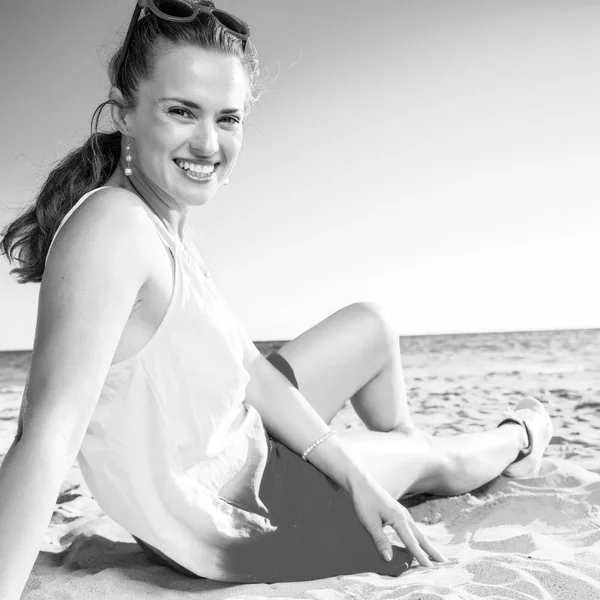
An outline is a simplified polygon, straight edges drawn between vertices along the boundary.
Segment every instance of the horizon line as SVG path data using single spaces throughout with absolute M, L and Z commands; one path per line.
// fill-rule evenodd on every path
M 398 338 L 421 337 L 438 337 L 445 336 L 478 335 L 494 334 L 513 333 L 547 333 L 558 332 L 581 331 L 600 331 L 600 326 L 594 326 L 592 327 L 551 328 L 534 329 L 500 330 L 489 330 L 452 332 L 432 333 L 421 333 L 399 334 Z M 261 344 L 286 343 L 296 338 L 289 339 L 252 340 L 254 344 Z M 32 352 L 33 348 L 23 348 L 19 349 L 0 349 L 0 353 L 7 352 Z

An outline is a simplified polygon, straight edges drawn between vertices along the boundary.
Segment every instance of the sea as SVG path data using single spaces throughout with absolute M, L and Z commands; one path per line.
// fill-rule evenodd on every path
M 545 404 L 553 420 L 555 432 L 547 454 L 563 459 L 573 460 L 590 470 L 600 473 L 600 329 L 412 336 L 403 336 L 399 339 L 408 401 L 416 424 L 437 435 L 450 435 L 483 430 L 498 423 L 504 410 L 525 396 L 535 396 Z M 31 351 L 0 351 L 0 436 L 5 442 L 16 430 L 16 420 L 31 359 Z M 349 428 L 360 427 L 359 420 L 348 401 L 332 425 Z M 266 354 L 283 346 L 286 340 L 254 342 L 262 354 Z

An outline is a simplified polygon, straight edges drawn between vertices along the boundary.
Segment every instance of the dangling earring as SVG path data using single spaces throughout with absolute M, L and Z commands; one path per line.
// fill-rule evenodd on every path
M 229 183 L 229 178 L 225 178 L 227 179 L 224 179 L 223 184 L 225 186 L 227 186 Z
M 131 163 L 132 159 L 130 152 L 131 148 L 131 142 L 129 137 L 127 137 L 127 143 L 125 147 L 126 153 L 125 157 L 126 165 L 125 169 L 124 170 L 124 174 L 128 177 L 132 175 Z

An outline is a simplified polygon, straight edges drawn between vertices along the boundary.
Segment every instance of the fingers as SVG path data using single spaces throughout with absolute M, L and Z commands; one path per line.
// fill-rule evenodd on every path
M 402 542 L 422 566 L 431 567 L 433 566 L 427 555 L 420 545 L 415 535 L 405 519 L 401 517 L 394 520 L 379 524 L 371 522 L 366 527 L 373 539 L 375 545 L 380 555 L 386 562 L 390 562 L 393 556 L 392 545 L 389 539 L 382 528 L 384 524 L 392 526 L 399 536 Z M 431 548 L 435 551 L 428 539 L 427 541 Z M 419 532 L 420 536 L 424 538 L 423 534 Z
M 410 530 L 414 539 L 419 548 L 431 558 L 437 562 L 446 562 L 446 558 L 443 555 L 423 533 L 412 519 L 409 512 L 405 509 L 403 512 L 405 513 L 405 522 Z M 420 563 L 423 564 L 416 554 L 415 556 Z M 427 566 L 433 566 L 430 562 Z
M 387 562 L 391 562 L 393 555 L 391 543 L 381 527 L 374 523 L 367 527 L 367 528 L 373 539 L 375 545 L 380 555 Z
M 433 544 L 429 539 L 429 538 L 422 533 L 414 522 L 415 521 L 409 521 L 409 526 L 410 526 L 417 541 L 420 546 L 431 558 L 437 562 L 446 562 L 447 560 L 444 556 Z
M 407 523 L 420 547 L 433 559 L 438 562 L 446 562 L 446 559 L 443 555 L 433 544 L 425 534 L 424 535 L 412 518 L 408 510 L 401 505 L 399 505 Z
M 433 565 L 425 552 L 421 547 L 413 530 L 406 519 L 400 518 L 388 524 L 392 526 L 406 547 L 414 556 L 420 565 L 427 567 L 433 567 Z M 421 532 L 417 532 L 424 538 L 425 537 Z M 432 548 L 434 547 L 430 544 Z
M 445 562 L 445 558 L 435 547 L 432 543 L 418 528 L 407 509 L 389 497 L 389 502 L 384 497 L 382 503 L 374 513 L 372 504 L 364 504 L 364 497 L 357 494 L 355 499 L 355 506 L 360 519 L 371 536 L 378 551 L 382 558 L 387 562 L 392 561 L 392 544 L 383 530 L 384 526 L 391 526 L 396 532 L 408 551 L 415 557 L 420 565 L 433 568 L 430 558 L 438 562 Z
M 400 510 L 400 515 L 387 524 L 392 526 L 406 547 L 415 557 L 421 566 L 434 567 L 429 559 L 430 557 L 437 562 L 446 562 L 445 557 L 421 531 L 413 520 L 409 512 L 400 505 L 396 505 Z

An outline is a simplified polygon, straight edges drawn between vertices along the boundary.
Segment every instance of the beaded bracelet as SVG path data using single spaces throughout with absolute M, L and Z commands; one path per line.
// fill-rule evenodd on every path
M 327 439 L 336 432 L 333 430 L 331 430 L 319 439 L 305 450 L 301 456 L 302 460 L 307 461 L 307 455 L 316 447 Z

